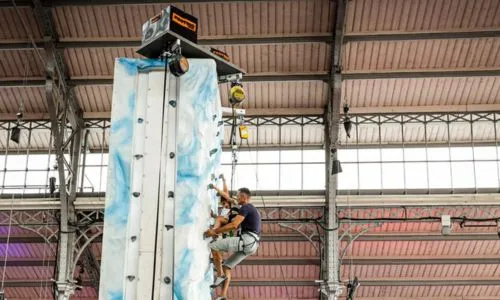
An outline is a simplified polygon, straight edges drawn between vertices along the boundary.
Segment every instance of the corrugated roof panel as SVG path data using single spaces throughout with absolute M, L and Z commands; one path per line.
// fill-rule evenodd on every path
M 390 41 L 351 42 L 346 44 L 343 53 L 344 57 L 343 59 L 344 71 L 363 71 L 374 70 L 378 71 L 387 70 L 432 69 L 434 68 L 449 69 L 500 68 L 500 57 L 499 53 L 500 45 L 500 38 L 479 38 L 477 39 L 455 39 L 433 40 Z
M 48 263 L 46 266 L 27 267 L 29 266 L 17 267 L 10 267 L 12 266 L 7 267 L 6 271 L 5 280 L 29 280 L 44 279 L 49 280 L 53 277 L 54 267 Z M 53 258 L 51 258 L 50 261 L 53 262 Z
M 226 46 L 218 46 L 217 48 L 228 53 L 232 62 L 242 68 L 248 73 L 284 73 L 289 72 L 296 73 L 328 71 L 330 60 L 330 45 L 323 43 L 307 43 L 303 44 L 244 45 Z M 71 76 L 95 76 L 113 75 L 115 57 L 142 57 L 135 53 L 136 48 L 71 48 L 64 51 L 66 60 L 68 64 Z
M 285 257 L 311 257 L 313 258 L 319 255 L 314 247 L 310 242 L 306 241 L 282 242 L 269 242 L 263 241 L 260 245 L 258 250 L 254 257 L 266 257 L 270 258 Z
M 217 2 L 195 3 L 178 3 L 174 5 L 198 18 L 199 29 L 198 34 L 199 38 L 233 36 L 288 35 L 310 33 L 327 33 L 332 31 L 334 12 L 334 3 L 327 0 L 291 0 L 293 1 L 251 2 Z M 167 4 L 149 4 L 145 5 L 80 6 L 63 6 L 54 8 L 54 16 L 59 36 L 64 39 L 133 38 L 138 39 L 141 35 L 142 24 L 148 19 L 160 12 Z M 128 20 L 125 22 L 119 22 L 115 20 Z
M 83 86 L 75 86 L 75 93 L 81 108 L 84 112 L 111 112 L 112 92 L 112 86 L 94 85 L 85 85 Z
M 487 297 L 500 297 L 500 286 L 493 286 L 477 285 L 473 286 L 469 285 L 447 286 L 365 286 L 361 285 L 358 290 L 357 297 L 366 297 L 370 298 L 375 297 L 381 297 L 378 299 L 393 299 L 391 297 L 398 299 L 413 299 L 410 297 L 421 297 L 425 299 L 424 297 L 436 297 L 432 299 L 437 299 L 440 297 L 470 297 L 473 299 L 479 296 L 485 295 Z
M 3 28 L 0 32 L 0 39 L 5 40 L 18 41 L 22 40 L 23 41 L 27 40 L 30 35 L 36 40 L 40 40 L 42 36 L 41 26 L 39 26 L 34 14 L 33 9 L 28 7 L 18 7 L 17 9 L 20 15 L 21 15 L 22 21 L 19 19 L 19 15 L 13 7 L 2 7 L 0 10 L 0 28 Z M 23 27 L 23 23 L 26 25 L 29 32 L 29 36 Z
M 22 103 L 24 103 L 24 113 L 44 113 L 48 112 L 45 94 L 45 89 L 42 87 L 6 87 L 4 88 L 0 88 L 0 113 L 9 113 L 16 114 L 19 110 Z
M 38 49 L 38 53 L 32 49 L 20 51 L 10 50 L 0 51 L 0 78 L 11 78 L 13 77 L 21 80 L 25 78 L 39 77 L 44 75 L 45 53 L 43 50 Z
M 43 258 L 45 252 L 47 259 L 51 257 L 55 254 L 56 247 L 57 245 L 53 243 L 52 244 L 40 243 L 9 243 L 8 250 L 6 242 L 5 244 L 0 244 L 0 256 L 4 257 L 6 252 L 8 253 L 8 258 L 23 259 Z
M 229 290 L 228 297 L 234 299 L 250 299 L 255 300 L 260 299 L 265 300 L 278 299 L 276 300 L 295 299 L 302 299 L 309 300 L 318 299 L 319 296 L 318 287 L 312 286 L 285 286 L 286 282 L 283 282 L 283 286 L 259 286 L 231 287 Z
M 247 99 L 243 103 L 242 108 L 294 108 L 320 108 L 325 107 L 328 96 L 328 84 L 320 81 L 290 81 L 288 82 L 247 82 L 243 84 L 247 94 Z M 221 84 L 220 90 L 222 105 L 228 107 L 230 106 L 228 99 L 230 89 L 228 84 Z
M 434 265 L 430 264 L 424 265 L 406 265 L 402 264 L 386 265 L 350 265 L 348 260 L 344 262 L 341 270 L 342 278 L 348 278 L 350 274 L 355 274 L 361 280 L 377 280 L 377 278 L 397 278 L 401 280 L 415 279 L 420 278 L 425 278 L 429 280 L 445 280 L 449 278 L 457 279 L 461 278 L 466 279 L 473 277 L 493 278 L 500 276 L 500 271 L 497 264 L 464 264 Z
M 271 265 L 241 265 L 234 269 L 232 275 L 235 280 L 258 280 L 264 278 L 271 281 L 295 280 L 302 281 L 313 281 L 320 278 L 320 267 L 316 265 L 285 265 L 281 266 Z
M 18 151 L 21 153 L 25 154 L 29 146 L 30 151 L 45 150 L 49 148 L 50 144 L 50 130 L 32 130 L 30 144 L 28 141 L 29 131 L 25 129 L 21 129 L 20 139 L 20 143 L 18 144 L 11 142 L 6 143 L 9 139 L 8 136 L 9 132 L 5 130 L 0 130 L 0 149 L 4 149 L 8 148 L 9 150 Z
M 267 45 L 263 44 L 251 45 L 217 46 L 213 46 L 225 52 L 230 56 L 231 62 L 245 70 L 248 73 L 265 73 L 270 72 L 285 73 L 289 72 L 293 73 L 322 72 L 328 72 L 330 67 L 331 48 L 329 44 L 323 43 L 305 43 L 301 44 L 275 44 Z
M 406 257 L 417 256 L 424 257 L 435 256 L 439 257 L 454 256 L 497 256 L 500 252 L 500 241 L 355 241 L 351 246 L 347 255 L 357 257 L 379 257 L 383 256 L 392 257 Z
M 133 48 L 71 48 L 64 50 L 64 55 L 67 63 L 70 76 L 98 76 L 113 75 L 115 59 L 119 57 L 139 58 L 140 56 L 134 52 L 137 50 Z
M 402 31 L 408 32 L 423 31 L 439 31 L 498 28 L 500 25 L 500 18 L 497 17 L 500 13 L 500 4 L 498 1 L 482 0 L 455 0 L 451 1 L 442 0 L 438 1 L 428 0 L 355 0 L 347 2 L 347 15 L 345 28 L 347 33 L 393 31 L 397 32 Z
M 344 93 L 342 93 L 342 101 L 348 102 L 353 107 L 372 107 L 395 106 L 427 106 L 450 105 L 491 104 L 496 104 L 500 103 L 500 77 L 458 77 L 456 78 L 430 78 L 408 79 L 387 79 L 365 80 L 347 80 L 343 82 L 342 87 Z

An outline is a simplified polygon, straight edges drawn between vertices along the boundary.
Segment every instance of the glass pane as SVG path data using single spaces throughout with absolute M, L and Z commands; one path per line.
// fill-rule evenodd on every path
M 258 175 L 257 190 L 279 190 L 279 165 L 258 165 Z
M 325 189 L 325 164 L 308 164 L 303 166 L 303 190 L 321 190 Z
M 360 189 L 381 189 L 381 163 L 360 163 L 359 166 Z
M 429 188 L 452 188 L 451 182 L 450 163 L 444 162 L 430 162 L 429 165 Z
M 473 156 L 473 152 L 472 147 L 452 147 L 451 150 L 451 160 L 472 160 Z
M 105 153 L 101 155 L 101 153 L 87 153 L 86 156 L 86 165 L 101 165 L 101 159 L 103 165 L 107 165 L 108 163 L 108 155 L 109 154 Z M 79 162 L 82 163 L 83 161 L 83 157 L 82 160 Z
M 284 150 L 286 151 L 281 151 L 281 162 L 301 162 L 302 160 L 302 151 L 300 150 Z
M 27 159 L 26 155 L 13 155 L 9 154 L 8 156 L 7 154 L 7 162 L 6 166 L 7 170 L 25 170 L 26 168 L 26 159 Z
M 496 160 L 497 158 L 496 147 L 479 147 L 475 146 L 473 150 L 474 152 L 474 159 L 477 160 Z
M 259 151 L 258 154 L 258 162 L 261 163 L 278 163 L 279 161 L 279 151 Z
M 340 161 L 343 162 L 357 162 L 357 150 L 355 149 L 342 149 L 338 150 L 338 156 Z
M 302 170 L 300 164 L 294 164 L 292 165 L 281 165 L 280 190 L 302 190 Z
M 405 148 L 404 151 L 404 156 L 405 161 L 425 161 L 426 159 L 426 152 L 424 148 Z
M 243 149 L 238 152 L 237 151 L 237 155 L 238 163 L 246 163 L 255 164 L 257 161 L 257 153 L 256 151 L 252 151 L 244 150 Z M 231 155 L 230 158 L 229 163 L 231 163 Z
M 497 169 L 497 162 L 475 162 L 476 184 L 477 188 L 485 188 L 498 187 L 499 185 Z
M 405 163 L 405 167 L 406 189 L 424 189 L 428 188 L 427 179 L 427 168 L 426 163 Z
M 28 169 L 31 170 L 46 170 L 46 169 L 51 167 L 49 162 L 49 158 L 48 155 L 40 154 L 30 154 L 28 158 Z
M 15 187 L 14 186 L 21 188 L 24 186 L 25 182 L 25 171 L 7 171 L 5 174 L 5 186 Z
M 36 185 L 37 186 L 44 186 L 49 183 L 47 183 L 47 171 L 29 171 L 27 175 L 26 183 L 28 186 L 32 186 Z
M 221 156 L 221 164 L 231 164 L 232 160 L 232 152 L 230 151 L 223 151 L 223 152 Z
M 467 188 L 474 187 L 474 171 L 472 162 L 452 162 L 452 170 L 453 188 Z
M 394 148 L 396 149 L 382 149 L 382 160 L 385 161 L 403 161 L 403 149 L 399 148 Z
M 383 189 L 404 189 L 404 170 L 403 163 L 385 163 L 382 165 L 383 175 Z
M 84 187 L 89 188 L 90 188 L 90 191 L 97 192 L 98 192 L 102 183 L 101 181 L 100 172 L 101 172 L 100 167 L 85 167 L 85 172 Z
M 449 148 L 444 147 L 440 147 L 434 148 L 435 147 L 431 147 L 427 149 L 428 156 L 428 160 L 431 161 L 449 161 L 450 157 L 449 152 Z
M 342 163 L 342 173 L 339 173 L 338 178 L 338 188 L 343 190 L 358 189 L 358 167 L 356 163 Z
M 107 180 L 108 176 L 107 177 L 108 167 L 103 167 L 102 170 L 102 175 L 100 187 L 99 191 L 106 191 L 107 184 Z
M 221 165 L 215 172 L 215 173 L 218 177 L 221 173 L 222 174 L 225 176 L 227 183 L 229 189 L 231 190 L 231 166 L 223 165 Z M 219 179 L 218 184 L 220 188 L 223 188 L 222 180 L 221 182 Z
M 304 162 L 320 162 L 324 163 L 325 161 L 325 151 L 323 150 L 304 150 L 303 152 Z M 345 151 L 343 150 L 339 150 L 339 152 Z
M 359 161 L 362 162 L 372 162 L 379 161 L 381 160 L 380 153 L 381 152 L 380 149 L 360 149 L 359 152 Z
M 256 165 L 241 165 L 236 167 L 234 182 L 234 186 L 233 189 L 236 190 L 242 187 L 247 187 L 252 191 L 256 189 L 256 179 L 257 181 L 256 175 L 257 169 Z M 231 186 L 231 179 L 229 176 L 228 181 L 228 185 Z

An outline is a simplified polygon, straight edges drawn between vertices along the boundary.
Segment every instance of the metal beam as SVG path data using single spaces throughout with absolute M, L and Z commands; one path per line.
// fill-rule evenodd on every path
M 101 5 L 120 5 L 143 4 L 157 4 L 159 1 L 151 0 L 91 0 L 93 1 L 85 0 L 44 0 L 44 5 L 49 6 L 83 6 L 94 5 L 92 6 Z M 229 0 L 218 0 L 214 1 L 202 0 L 176 0 L 175 3 L 211 3 L 216 2 L 225 3 L 234 2 Z M 263 0 L 237 0 L 240 2 L 254 2 L 261 1 Z M 279 1 L 277 0 L 270 0 L 273 1 Z
M 380 258 L 376 257 L 356 257 L 352 258 L 348 256 L 343 259 L 342 265 L 367 265 L 443 265 L 454 265 L 458 264 L 479 265 L 489 264 L 498 265 L 498 257 L 494 256 L 488 257 L 476 257 L 472 256 L 466 257 L 442 257 L 444 258 L 428 257 L 423 258 L 415 257 L 391 257 L 393 258 L 383 257 Z M 243 261 L 240 265 L 253 265 L 257 266 L 262 265 L 268 266 L 291 265 L 320 265 L 320 258 L 316 257 L 290 257 L 282 256 L 280 257 L 252 257 Z M 7 260 L 7 267 L 24 267 L 29 266 L 33 267 L 42 266 L 54 266 L 55 262 L 52 258 L 43 260 L 39 258 L 35 259 L 31 258 L 17 258 Z
M 420 40 L 443 39 L 460 39 L 483 38 L 494 38 L 500 36 L 500 31 L 495 29 L 491 30 L 463 31 L 433 32 L 379 32 L 357 33 L 349 33 L 344 36 L 344 43 L 351 42 L 385 41 L 399 41 Z
M 440 280 L 415 280 L 411 279 L 407 280 L 402 280 L 398 279 L 392 280 L 366 280 L 360 279 L 361 286 L 475 286 L 479 285 L 490 286 L 496 286 L 500 285 L 500 279 L 466 279 L 460 280 L 461 279 L 446 280 L 448 279 Z
M 203 46 L 244 45 L 275 44 L 293 44 L 316 43 L 332 43 L 332 38 L 328 35 L 314 35 L 302 34 L 300 35 L 278 36 L 267 35 L 251 37 L 231 36 L 226 36 L 223 38 L 207 38 L 198 40 L 198 44 Z M 141 45 L 140 39 L 109 40 L 102 40 L 62 39 L 55 44 L 57 49 L 84 48 L 135 48 Z M 33 49 L 33 44 L 29 41 L 2 41 L 0 44 L 0 50 L 10 50 L 23 51 Z M 43 42 L 39 41 L 34 43 L 37 48 L 43 48 Z
M 408 79 L 431 78 L 436 78 L 445 77 L 449 78 L 458 77 L 479 77 L 500 76 L 500 69 L 463 70 L 445 69 L 441 70 L 437 69 L 438 70 L 428 70 L 422 71 L 412 70 L 384 72 L 380 72 L 375 70 L 372 72 L 365 72 L 361 73 L 353 72 L 342 72 L 342 80 L 360 80 L 383 79 L 401 79 L 403 78 Z
M 458 279 L 448 280 L 401 280 L 397 279 L 393 280 L 364 280 L 360 279 L 361 286 L 500 286 L 500 280 L 492 279 L 466 279 L 462 280 Z M 312 280 L 281 280 L 259 281 L 237 280 L 238 279 L 232 281 L 232 286 L 284 286 L 290 286 L 317 287 L 318 283 Z M 11 288 L 34 287 L 38 288 L 42 286 L 50 287 L 53 281 L 47 280 L 6 280 L 4 283 L 4 287 Z M 91 282 L 85 281 L 82 282 L 82 286 L 86 287 L 90 286 Z M 387 300 L 392 298 L 383 298 Z M 438 298 L 441 299 L 448 299 L 446 298 Z
M 263 233 L 261 236 L 261 241 L 266 242 L 308 242 L 309 240 L 302 235 L 296 234 L 274 234 L 274 235 Z M 11 243 L 36 244 L 42 244 L 47 243 L 45 239 L 39 236 L 10 236 L 9 241 Z M 0 236 L 0 243 L 6 243 L 8 238 L 5 236 Z M 97 237 L 92 243 L 98 243 L 102 242 L 102 237 Z M 56 243 L 57 241 L 55 238 L 50 240 L 51 243 Z M 318 241 L 318 237 L 314 237 L 313 240 Z M 463 238 L 459 240 L 464 240 Z M 498 238 L 499 237 L 495 235 Z M 493 240 L 493 238 L 490 239 Z
M 444 257 L 440 258 L 436 257 L 410 257 L 412 256 L 404 257 L 350 257 L 348 256 L 343 258 L 343 265 L 434 265 L 473 264 L 498 264 L 499 259 L 497 256 L 487 257 L 479 257 L 475 256 L 465 257 L 464 256 L 458 257 Z

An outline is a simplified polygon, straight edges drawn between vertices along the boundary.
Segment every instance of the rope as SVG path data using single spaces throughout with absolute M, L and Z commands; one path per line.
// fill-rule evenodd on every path
M 4 292 L 5 279 L 9 248 L 12 225 L 13 207 L 15 193 L 12 193 L 10 205 L 9 216 L 9 221 L 7 237 L 5 251 L 4 259 L 0 292 Z M 19 114 L 16 121 L 16 127 L 19 128 L 20 123 L 20 119 L 24 111 L 25 97 L 22 97 L 19 106 Z M 27 84 L 28 62 L 27 56 L 24 62 L 24 77 L 23 84 Z M 21 17 L 14 0 L 12 0 L 13 5 L 20 19 L 23 23 L 24 28 L 27 34 L 30 34 L 26 28 L 23 20 Z M 7 144 L 5 156 L 5 160 L 7 160 L 8 152 L 10 141 L 9 135 L 7 135 Z M 25 173 L 23 189 L 21 199 L 24 198 L 24 194 L 26 190 L 26 175 Z M 26 168 L 27 166 L 27 160 L 29 156 L 29 148 L 30 140 L 28 140 L 27 154 L 26 161 Z M 5 189 L 5 181 L 6 173 L 5 171 L 2 185 Z M 16 155 L 20 155 L 20 145 L 18 145 Z M 10 130 L 10 123 L 9 128 Z

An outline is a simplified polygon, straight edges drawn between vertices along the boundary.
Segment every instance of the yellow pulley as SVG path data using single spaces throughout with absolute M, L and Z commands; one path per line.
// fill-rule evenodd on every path
M 245 100 L 246 96 L 245 92 L 241 84 L 237 83 L 233 83 L 231 88 L 230 91 L 230 102 L 234 105 L 235 105 L 239 104 Z

